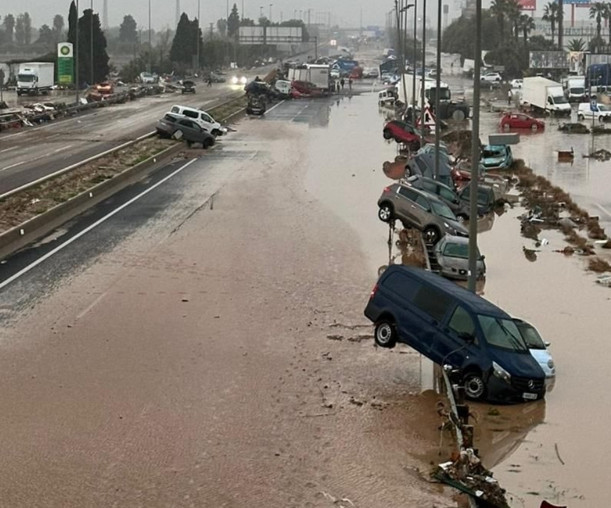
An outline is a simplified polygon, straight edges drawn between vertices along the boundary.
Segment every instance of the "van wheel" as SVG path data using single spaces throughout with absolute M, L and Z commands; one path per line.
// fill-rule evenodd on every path
M 392 138 L 392 136 L 391 132 L 387 129 L 386 128 L 383 132 L 383 135 L 384 139 L 388 140 Z
M 538 129 L 538 125 L 533 123 L 531 126 L 531 130 L 534 132 L 536 132 Z
M 396 345 L 397 335 L 395 327 L 393 323 L 387 320 L 384 320 L 377 323 L 375 327 L 375 331 L 374 336 L 375 342 L 378 346 L 386 348 L 392 348 Z
M 183 132 L 181 130 L 177 130 L 173 133 L 172 138 L 176 140 L 181 140 L 183 136 Z
M 585 119 L 584 115 L 579 114 L 578 116 L 578 120 L 583 121 Z
M 389 203 L 385 203 L 380 206 L 380 207 L 378 211 L 378 216 L 381 221 L 389 223 L 392 221 L 393 217 L 393 210 L 392 205 L 388 204 Z
M 468 221 L 469 218 L 468 215 L 467 215 L 463 213 L 459 213 L 458 215 L 457 213 L 457 218 L 461 223 L 464 222 Z
M 465 389 L 465 393 L 466 397 L 472 400 L 483 400 L 486 395 L 486 386 L 483 380 L 481 373 L 473 371 L 466 374 L 463 379 L 463 384 Z
M 203 141 L 202 145 L 202 149 L 207 149 L 211 147 L 214 143 L 213 139 L 207 138 Z
M 430 227 L 424 228 L 423 235 L 426 244 L 435 244 L 439 241 L 440 237 L 440 235 L 439 230 L 435 227 Z

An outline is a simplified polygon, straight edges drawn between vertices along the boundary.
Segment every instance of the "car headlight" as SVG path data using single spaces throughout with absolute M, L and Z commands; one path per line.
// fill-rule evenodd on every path
M 457 234 L 456 233 L 456 229 L 449 225 L 448 223 L 444 222 L 444 226 L 447 232 L 453 235 Z
M 247 82 L 247 78 L 245 77 L 241 77 L 240 79 L 240 83 L 242 84 L 246 84 Z
M 233 76 L 231 80 L 232 84 L 238 84 L 238 80 L 237 76 Z
M 492 365 L 493 369 L 493 373 L 496 377 L 505 381 L 509 383 L 511 379 L 511 375 L 505 369 L 495 362 L 493 360 Z
M 547 363 L 547 365 L 550 369 L 554 369 L 554 363 L 552 359 L 549 359 Z

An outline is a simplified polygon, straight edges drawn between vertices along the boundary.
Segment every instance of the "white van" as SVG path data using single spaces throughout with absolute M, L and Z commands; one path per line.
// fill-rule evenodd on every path
M 378 107 L 392 107 L 397 99 L 398 95 L 396 87 L 391 87 L 378 92 Z
M 577 117 L 578 115 L 578 120 L 582 120 L 588 119 L 592 120 L 594 118 L 601 122 L 606 122 L 611 120 L 611 111 L 608 106 L 603 104 L 599 104 L 593 101 L 593 102 L 580 103 L 578 106 Z
M 177 105 L 171 107 L 170 113 L 183 116 L 191 119 L 197 123 L 200 126 L 210 133 L 215 136 L 224 135 L 228 130 L 224 127 L 211 116 L 207 112 L 190 107 Z
M 285 80 L 276 80 L 274 87 L 278 92 L 284 96 L 289 96 L 291 92 L 291 81 Z

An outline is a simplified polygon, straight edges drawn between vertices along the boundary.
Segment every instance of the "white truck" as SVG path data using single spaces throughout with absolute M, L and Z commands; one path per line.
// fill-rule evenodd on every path
M 54 64 L 51 62 L 27 62 L 19 65 L 17 76 L 17 87 L 16 91 L 18 96 L 25 94 L 37 95 L 41 93 L 46 94 L 50 92 L 54 84 Z
M 294 68 L 290 68 L 288 74 L 289 81 L 299 81 L 308 82 L 314 84 L 317 88 L 326 92 L 330 90 L 330 65 L 314 64 L 305 64 L 307 65 Z
M 565 94 L 569 103 L 574 102 L 581 103 L 587 101 L 587 93 L 585 87 L 585 76 L 570 76 L 564 81 Z
M 555 116 L 566 115 L 570 115 L 571 111 L 571 107 L 566 98 L 561 84 L 543 77 L 537 76 L 535 77 L 527 77 L 523 78 L 522 95 L 521 100 L 523 105 L 527 105 L 536 110 L 547 112 Z
M 438 115 L 441 120 L 452 119 L 460 121 L 470 117 L 470 107 L 465 102 L 456 102 L 452 100 L 451 91 L 448 84 L 440 80 L 439 95 L 439 110 Z M 404 101 L 406 96 L 408 101 L 408 105 L 412 105 L 413 95 L 413 85 L 415 79 L 416 91 L 416 106 L 420 108 L 422 92 L 422 77 L 411 74 L 403 74 L 397 85 L 398 91 L 398 100 Z M 425 97 L 431 109 L 434 110 L 435 106 L 436 79 L 429 78 L 425 78 L 424 83 L 424 89 Z

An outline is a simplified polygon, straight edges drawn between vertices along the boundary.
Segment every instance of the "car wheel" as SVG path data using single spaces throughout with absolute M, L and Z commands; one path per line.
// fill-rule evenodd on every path
M 456 109 L 452 114 L 452 118 L 453 120 L 458 122 L 466 120 L 465 119 L 465 112 L 459 109 Z
M 376 324 L 375 328 L 374 337 L 375 342 L 378 346 L 386 348 L 393 348 L 396 344 L 397 339 L 397 335 L 394 323 L 388 320 L 382 320 Z
M 386 139 L 388 140 L 392 138 L 392 134 L 391 133 L 388 129 L 384 129 L 383 134 L 384 139 Z
M 508 123 L 504 123 L 506 124 L 503 124 L 503 129 L 506 133 L 507 132 L 510 130 L 510 125 Z
M 536 124 L 532 124 L 531 126 L 531 130 L 534 132 L 536 132 L 538 129 L 538 125 Z
M 208 138 L 207 138 L 203 141 L 202 145 L 203 149 L 207 149 L 213 146 L 214 142 L 212 139 Z
M 423 234 L 424 239 L 426 244 L 435 244 L 439 241 L 440 237 L 440 233 L 438 229 L 433 226 L 431 226 L 424 229 Z
M 378 217 L 381 221 L 389 223 L 393 220 L 393 206 L 387 203 L 383 203 L 379 208 L 378 213 Z
M 457 214 L 457 217 L 460 223 L 468 221 L 469 217 L 465 214 L 463 213 L 459 213 L 461 214 Z
M 190 148 L 191 148 L 193 143 L 190 141 L 186 141 L 187 147 Z
M 467 398 L 478 401 L 484 399 L 486 395 L 486 386 L 483 380 L 481 373 L 473 371 L 466 373 L 463 379 L 463 383 L 465 390 L 465 394 Z
M 183 137 L 183 133 L 181 130 L 177 130 L 173 133 L 172 138 L 176 140 L 181 140 Z
M 605 120 L 606 119 L 602 116 L 599 116 L 599 123 L 603 123 Z
M 584 115 L 579 114 L 577 118 L 579 119 L 577 120 L 583 121 L 585 119 Z

